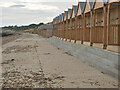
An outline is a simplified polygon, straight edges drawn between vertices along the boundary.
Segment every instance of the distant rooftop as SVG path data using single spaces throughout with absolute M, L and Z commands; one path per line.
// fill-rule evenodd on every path
M 39 27 L 38 26 L 38 30 L 49 29 L 53 29 L 53 25 L 43 25 Z

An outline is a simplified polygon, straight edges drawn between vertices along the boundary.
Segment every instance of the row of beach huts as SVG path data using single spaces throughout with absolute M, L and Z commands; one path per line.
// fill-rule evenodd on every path
M 108 45 L 117 46 L 119 46 L 120 44 L 120 0 L 96 0 L 92 1 L 90 0 L 86 0 L 86 2 L 78 2 L 78 5 L 73 5 L 71 9 L 69 7 L 67 11 L 63 11 L 65 12 L 58 15 L 60 16 L 55 17 L 53 20 L 53 35 L 62 40 L 68 41 L 76 43 L 78 41 L 82 44 L 86 43 L 86 42 L 91 46 L 92 46 L 97 43 L 98 44 L 102 44 L 102 48 L 106 49 Z

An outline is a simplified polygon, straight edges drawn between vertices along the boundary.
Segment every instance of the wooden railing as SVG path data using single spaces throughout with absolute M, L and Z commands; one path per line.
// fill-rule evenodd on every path
M 93 39 L 93 43 L 99 43 L 104 44 L 104 34 L 105 36 L 104 31 L 104 26 L 95 26 L 93 29 L 93 26 L 91 30 L 91 27 L 86 27 L 83 31 L 82 28 L 71 29 L 69 28 L 70 29 L 60 30 L 54 30 L 54 34 L 57 38 L 58 37 L 66 39 L 80 41 L 83 39 L 84 39 L 83 42 L 90 42 L 90 31 L 93 30 L 93 35 L 92 33 L 93 37 L 92 35 Z M 106 34 L 107 38 L 106 36 L 107 40 L 106 38 L 107 42 L 107 45 L 120 45 L 120 24 L 116 24 L 114 25 L 110 25 L 109 29 Z M 43 34 L 41 31 L 40 34 Z
M 71 40 L 75 40 L 75 29 L 71 29 Z
M 77 29 L 74 31 L 76 31 L 75 36 L 76 34 L 76 41 L 82 40 L 81 39 L 81 32 L 82 34 L 81 30 L 83 29 L 79 28 L 75 28 Z
M 108 38 L 108 44 L 111 45 L 120 45 L 120 24 L 115 24 L 117 25 L 110 25 L 110 27 L 108 35 L 109 35 Z
M 103 26 L 95 26 L 93 37 L 94 36 L 93 40 L 94 38 L 94 43 L 103 43 L 103 30 L 104 30 Z
M 90 27 L 86 27 L 84 31 L 84 41 L 89 42 L 90 42 Z

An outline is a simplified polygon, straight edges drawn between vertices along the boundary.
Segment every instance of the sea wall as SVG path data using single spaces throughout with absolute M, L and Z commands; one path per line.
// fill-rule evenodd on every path
M 90 66 L 94 67 L 102 72 L 106 74 L 108 74 L 117 79 L 118 79 L 118 61 L 120 58 L 120 54 L 113 52 L 102 49 L 97 48 L 93 47 L 86 46 L 81 44 L 77 44 L 70 42 L 63 41 L 59 39 L 55 38 L 57 37 L 52 37 L 46 40 L 50 41 L 49 42 L 58 48 L 78 58 L 82 61 L 89 64 Z

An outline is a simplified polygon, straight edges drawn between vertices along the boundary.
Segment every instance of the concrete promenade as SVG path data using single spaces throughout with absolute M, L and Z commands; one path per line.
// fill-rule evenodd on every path
M 43 88 L 47 87 L 60 88 L 60 87 L 65 88 L 117 88 L 117 84 L 118 84 L 117 80 L 110 76 L 90 66 L 86 63 L 79 59 L 75 57 L 70 55 L 69 53 L 65 53 L 64 51 L 60 50 L 56 47 L 49 43 L 48 40 L 37 35 L 29 34 L 23 34 L 19 39 L 15 40 L 4 45 L 3 46 L 3 55 L 1 66 L 2 64 L 3 70 L 3 87 L 20 87 L 39 88 Z M 16 84 L 19 83 L 21 84 Z

